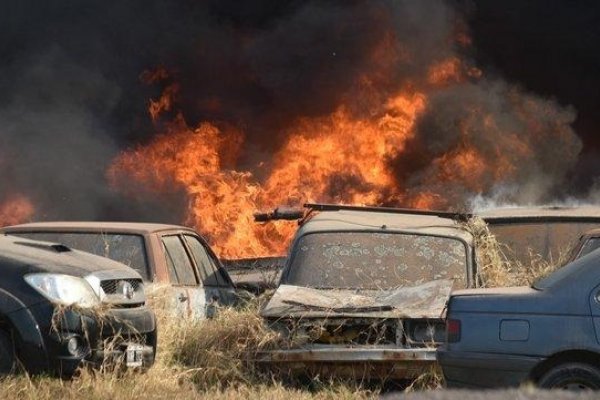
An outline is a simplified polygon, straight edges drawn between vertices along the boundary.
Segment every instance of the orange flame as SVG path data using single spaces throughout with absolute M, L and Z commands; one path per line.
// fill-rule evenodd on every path
M 232 127 L 205 122 L 191 128 L 180 113 L 167 127 L 166 131 L 148 144 L 126 151 L 115 159 L 107 173 L 111 187 L 130 196 L 141 196 L 144 189 L 160 193 L 183 189 L 188 196 L 187 223 L 207 235 L 219 255 L 228 258 L 283 254 L 295 229 L 294 223 L 280 222 L 258 225 L 252 220 L 255 210 L 269 210 L 280 205 L 299 206 L 306 202 L 330 202 L 352 204 L 392 204 L 420 208 L 446 208 L 455 203 L 448 188 L 456 187 L 478 193 L 490 188 L 496 181 L 514 176 L 517 160 L 531 156 L 531 143 L 510 132 L 503 132 L 491 116 L 474 106 L 459 120 L 452 121 L 460 130 L 460 139 L 442 154 L 433 156 L 425 174 L 419 175 L 409 188 L 392 169 L 393 160 L 401 159 L 409 141 L 415 137 L 416 123 L 428 106 L 428 93 L 482 77 L 482 71 L 454 57 L 441 60 L 426 69 L 422 82 L 410 82 L 392 95 L 375 91 L 397 59 L 410 60 L 410 55 L 390 50 L 395 39 L 390 36 L 373 50 L 373 70 L 360 77 L 358 83 L 365 94 L 366 112 L 357 116 L 344 101 L 331 115 L 297 120 L 286 130 L 286 139 L 271 159 L 256 160 L 255 164 L 240 170 L 237 162 L 244 145 L 244 133 Z M 179 87 L 174 83 L 166 88 L 159 99 L 151 101 L 149 111 L 154 122 L 163 111 L 172 110 Z M 530 124 L 531 135 L 543 134 L 544 127 L 534 125 L 535 104 L 515 104 L 516 112 L 523 123 Z M 503 143 L 487 142 L 483 148 L 473 147 L 473 138 L 483 134 L 482 130 L 493 132 Z M 165 79 L 166 71 L 145 75 L 148 81 Z M 462 32 L 458 32 L 459 45 L 468 46 L 471 40 Z M 213 107 L 221 107 L 216 98 Z
M 390 189 L 395 186 L 394 177 L 387 164 L 387 160 L 404 150 L 405 141 L 411 137 L 415 120 L 425 106 L 424 94 L 418 93 L 393 97 L 387 104 L 385 113 L 375 121 L 355 119 L 342 107 L 328 117 L 303 120 L 289 132 L 288 140 L 275 156 L 270 173 L 263 183 L 259 182 L 250 171 L 238 171 L 227 167 L 227 158 L 235 157 L 243 140 L 243 134 L 230 128 L 219 128 L 206 122 L 194 129 L 188 126 L 181 115 L 170 126 L 166 134 L 159 136 L 149 145 L 124 153 L 115 161 L 107 173 L 111 184 L 130 195 L 135 195 L 137 191 L 130 184 L 131 180 L 159 191 L 168 191 L 172 182 L 184 188 L 190 198 L 187 224 L 194 226 L 211 238 L 217 252 L 226 257 L 236 257 L 283 253 L 295 227 L 288 223 L 278 223 L 261 226 L 254 223 L 253 214 L 256 210 L 273 208 L 279 205 L 297 206 L 308 201 L 324 201 L 360 204 L 374 204 L 381 201 L 381 194 L 388 192 L 388 196 L 399 196 L 398 192 Z

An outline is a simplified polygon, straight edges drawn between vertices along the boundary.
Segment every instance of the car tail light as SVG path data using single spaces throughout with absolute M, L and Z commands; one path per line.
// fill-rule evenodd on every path
M 460 320 L 450 319 L 448 319 L 446 323 L 446 334 L 447 342 L 456 342 L 460 341 L 461 333 L 461 324 Z

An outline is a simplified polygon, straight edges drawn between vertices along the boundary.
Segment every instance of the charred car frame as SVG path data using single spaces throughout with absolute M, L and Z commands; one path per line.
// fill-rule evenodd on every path
M 355 377 L 407 379 L 415 378 L 436 363 L 436 347 L 443 341 L 445 333 L 444 315 L 446 302 L 452 289 L 469 287 L 474 284 L 475 261 L 471 235 L 456 222 L 454 214 L 421 212 L 395 209 L 316 205 L 310 205 L 312 211 L 303 219 L 294 239 L 279 287 L 260 313 L 271 325 L 289 339 L 290 348 L 260 353 L 260 361 L 288 369 L 314 370 L 323 373 L 333 373 L 338 376 L 351 375 Z

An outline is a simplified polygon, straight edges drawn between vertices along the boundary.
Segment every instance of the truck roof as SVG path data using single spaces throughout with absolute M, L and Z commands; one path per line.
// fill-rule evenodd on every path
M 50 222 L 39 222 L 16 225 L 0 228 L 0 232 L 6 233 L 13 232 L 59 232 L 63 231 L 86 232 L 107 232 L 139 234 L 146 234 L 169 230 L 180 230 L 195 231 L 191 228 L 175 225 L 152 223 L 126 222 L 109 222 L 87 221 L 54 221 Z
M 575 220 L 580 221 L 584 220 L 595 221 L 600 221 L 600 206 L 588 205 L 582 206 L 550 206 L 528 207 L 505 207 L 485 210 L 475 213 L 488 222 L 497 223 L 503 222 L 524 221 L 528 220 L 535 221 L 552 221 L 550 220 L 560 221 Z
M 320 211 L 313 214 L 298 230 L 297 236 L 310 233 L 319 232 L 380 230 L 384 232 L 407 232 L 434 235 L 454 237 L 464 240 L 471 244 L 473 240 L 471 235 L 456 221 L 450 218 L 428 215 L 418 215 L 395 213 L 349 210 L 339 210 L 335 211 Z

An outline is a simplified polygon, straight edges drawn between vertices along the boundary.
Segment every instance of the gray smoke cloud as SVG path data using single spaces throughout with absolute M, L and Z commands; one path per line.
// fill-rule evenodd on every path
M 474 83 L 459 84 L 433 93 L 425 115 L 419 120 L 416 137 L 411 147 L 418 152 L 418 164 L 404 165 L 402 157 L 397 162 L 407 178 L 408 191 L 414 193 L 429 191 L 446 195 L 450 204 L 463 205 L 475 196 L 490 196 L 501 202 L 521 204 L 539 204 L 566 196 L 567 174 L 576 164 L 582 145 L 571 126 L 577 115 L 571 107 L 562 107 L 552 100 L 536 96 L 498 79 L 481 79 Z M 472 164 L 473 175 L 464 179 L 453 179 L 453 171 L 444 171 L 433 161 L 446 154 L 462 151 L 465 147 L 474 150 L 486 164 L 481 174 L 475 172 L 481 167 Z

